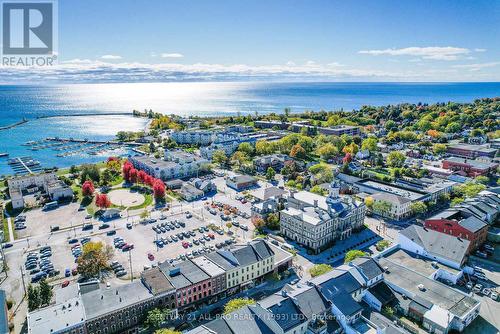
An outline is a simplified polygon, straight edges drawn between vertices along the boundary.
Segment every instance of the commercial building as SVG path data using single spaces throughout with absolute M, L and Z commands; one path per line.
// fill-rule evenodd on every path
M 471 159 L 474 159 L 478 157 L 487 157 L 494 158 L 498 149 L 492 147 L 488 144 L 478 145 L 467 144 L 463 143 L 458 144 L 452 144 L 447 147 L 447 153 L 453 156 Z
M 313 134 L 317 133 L 325 135 L 341 136 L 342 135 L 359 136 L 361 133 L 360 127 L 356 126 L 345 125 L 341 125 L 332 127 L 318 127 L 306 124 L 299 124 L 295 123 L 290 126 L 290 130 L 294 132 L 300 132 L 305 128 L 308 134 Z
M 391 219 L 400 220 L 408 217 L 412 215 L 411 204 L 417 202 L 426 202 L 437 201 L 443 196 L 450 194 L 453 188 L 457 183 L 449 180 L 438 178 L 422 178 L 418 179 L 410 178 L 405 178 L 397 179 L 393 182 L 385 182 L 377 180 L 367 179 L 363 179 L 340 173 L 336 176 L 344 189 L 348 189 L 355 193 L 361 198 L 371 197 L 374 201 L 390 203 L 390 209 L 379 210 L 375 207 L 375 213 Z
M 458 269 L 462 268 L 466 261 L 469 253 L 470 241 L 465 239 L 446 234 L 427 228 L 415 225 L 411 225 L 398 233 L 398 241 L 401 248 L 411 252 L 433 260 L 453 268 Z
M 251 176 L 242 174 L 234 174 L 236 175 L 227 176 L 226 179 L 226 185 L 231 188 L 237 191 L 241 191 L 247 189 L 257 186 L 257 179 Z
M 12 203 L 13 209 L 19 209 L 25 206 L 26 197 L 33 196 L 40 194 L 45 195 L 52 201 L 57 201 L 65 199 L 73 199 L 73 192 L 71 188 L 67 186 L 64 182 L 60 181 L 55 173 L 49 173 L 31 174 L 29 175 L 11 178 L 7 180 L 7 182 L 9 189 L 9 193 Z
M 476 177 L 482 175 L 487 175 L 495 171 L 498 166 L 498 163 L 490 162 L 485 162 L 471 159 L 454 157 L 446 158 L 442 163 L 442 168 L 451 170 L 465 176 L 472 177 Z
M 202 170 L 202 166 L 208 164 L 207 160 L 197 157 L 192 154 L 178 150 L 171 151 L 166 149 L 164 159 L 158 159 L 153 157 L 140 155 L 129 157 L 128 160 L 133 164 L 136 169 L 142 170 L 154 177 L 166 181 L 178 178 L 184 178 L 197 177 Z
M 407 317 L 422 324 L 425 329 L 430 333 L 447 333 L 453 330 L 461 332 L 479 315 L 480 302 L 460 291 L 452 288 L 421 273 L 414 267 L 410 267 L 382 256 L 378 261 L 379 265 L 384 269 L 384 281 L 391 289 L 395 294 L 398 299 L 397 309 Z
M 467 211 L 453 208 L 445 210 L 425 220 L 424 225 L 426 228 L 430 229 L 470 241 L 469 250 L 467 251 L 475 250 L 485 242 L 487 238 L 489 225 Z
M 182 184 L 179 193 L 185 201 L 192 201 L 197 200 L 208 194 L 216 191 L 216 185 L 210 180 L 204 180 L 197 178 L 183 183 Z
M 365 205 L 361 202 L 357 202 L 350 197 L 346 196 L 341 197 L 339 194 L 339 185 L 335 182 L 330 185 L 330 192 L 328 197 L 321 196 L 310 192 L 304 191 L 290 194 L 285 205 L 285 209 L 280 212 L 280 232 L 286 237 L 318 253 L 330 246 L 336 240 L 342 240 L 347 238 L 354 232 L 360 229 L 363 225 L 365 214 Z

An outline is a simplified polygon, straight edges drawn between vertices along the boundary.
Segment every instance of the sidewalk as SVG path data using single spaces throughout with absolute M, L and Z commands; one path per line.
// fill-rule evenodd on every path
M 7 215 L 7 220 L 9 235 L 9 241 L 12 242 L 15 240 L 14 233 L 10 216 Z

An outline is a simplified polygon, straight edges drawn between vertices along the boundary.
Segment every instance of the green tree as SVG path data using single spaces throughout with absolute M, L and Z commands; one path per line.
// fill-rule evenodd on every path
M 31 311 L 35 310 L 41 305 L 40 294 L 40 290 L 38 286 L 34 286 L 30 284 L 28 287 L 28 291 L 27 295 L 28 301 L 28 310 Z
M 256 143 L 255 147 L 255 151 L 256 155 L 266 155 L 274 153 L 275 146 L 270 142 L 265 140 L 258 140 Z
M 48 305 L 50 302 L 52 298 L 53 294 L 52 288 L 47 282 L 44 278 L 40 282 L 39 287 L 40 305 Z
M 224 151 L 222 150 L 217 150 L 213 153 L 212 158 L 212 162 L 219 165 L 219 166 L 224 165 L 227 161 L 227 157 Z
M 376 137 L 368 137 L 362 141 L 361 149 L 363 150 L 367 150 L 371 152 L 375 152 L 377 149 L 377 143 L 378 141 Z
M 242 142 L 238 147 L 238 151 L 240 151 L 244 153 L 249 157 L 253 155 L 255 150 L 253 146 L 253 145 L 248 142 Z
M 245 306 L 255 304 L 255 300 L 246 298 L 235 298 L 226 303 L 224 307 L 224 314 L 228 314 L 240 309 Z
M 80 181 L 82 185 L 86 180 L 90 180 L 97 184 L 100 180 L 100 175 L 98 167 L 94 164 L 86 164 L 81 167 Z
M 324 196 L 326 196 L 328 193 L 328 191 L 319 185 L 314 185 L 310 190 L 310 192 Z
M 419 202 L 414 202 L 410 205 L 410 209 L 413 214 L 416 215 L 420 215 L 426 212 L 427 210 L 427 205 L 423 202 L 417 201 Z
M 267 180 L 273 180 L 276 174 L 275 170 L 271 167 L 269 167 L 266 172 L 266 176 Z
M 110 245 L 106 245 L 102 242 L 89 242 L 84 245 L 82 250 L 82 254 L 77 260 L 78 267 L 78 272 L 84 277 L 91 277 L 95 278 L 100 277 L 101 271 L 107 269 L 109 266 L 109 262 L 113 255 L 113 249 Z
M 328 160 L 338 155 L 339 151 L 335 145 L 329 142 L 317 148 L 316 152 L 322 159 L 327 160 Z
M 316 182 L 316 184 L 318 184 L 330 182 L 333 180 L 333 169 L 328 165 L 323 163 L 319 163 L 310 167 L 309 170 L 313 175 Z
M 154 334 L 182 334 L 182 332 L 173 330 L 174 329 L 168 329 L 162 328 L 164 329 L 159 329 L 154 332 Z
M 309 269 L 309 274 L 310 272 L 311 277 L 316 277 L 324 274 L 333 270 L 333 267 L 331 265 L 325 264 L 316 264 Z
M 392 208 L 392 204 L 389 202 L 382 200 L 378 200 L 373 203 L 372 208 L 374 212 L 384 215 L 388 214 L 391 210 Z
M 155 329 L 160 327 L 165 320 L 166 317 L 164 312 L 161 309 L 157 308 L 151 309 L 153 310 L 148 311 L 146 318 L 145 323 L 149 328 L 151 328 Z
M 474 182 L 477 183 L 481 184 L 486 185 L 489 183 L 490 179 L 486 176 L 481 175 L 474 178 Z
M 447 148 L 445 144 L 435 143 L 437 144 L 434 144 L 432 149 L 435 154 L 441 154 L 445 153 Z
M 280 226 L 280 221 L 278 213 L 271 213 L 267 216 L 266 221 L 266 227 L 272 230 L 279 230 Z
M 388 166 L 393 167 L 403 167 L 406 159 L 405 155 L 401 152 L 397 151 L 393 151 L 389 153 L 387 157 L 387 162 Z
M 359 250 L 351 250 L 347 252 L 345 256 L 344 263 L 348 263 L 359 257 L 362 257 L 367 255 L 367 253 L 363 251 Z
M 454 192 L 456 194 L 460 197 L 471 198 L 477 196 L 478 193 L 486 189 L 486 187 L 484 184 L 471 182 L 467 182 L 467 183 L 455 187 Z
M 104 186 L 108 186 L 113 182 L 114 178 L 113 174 L 110 169 L 105 169 L 102 173 L 100 179 L 100 184 Z

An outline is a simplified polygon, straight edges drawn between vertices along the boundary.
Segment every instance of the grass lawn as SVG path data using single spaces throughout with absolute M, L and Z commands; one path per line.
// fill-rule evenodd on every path
M 114 186 L 121 185 L 124 181 L 124 180 L 121 174 L 119 176 L 114 179 L 111 183 L 112 188 Z
M 3 225 L 3 232 L 4 240 L 2 240 L 6 242 L 9 241 L 13 241 L 11 240 L 10 240 L 8 226 L 7 218 L 3 217 L 2 221 Z

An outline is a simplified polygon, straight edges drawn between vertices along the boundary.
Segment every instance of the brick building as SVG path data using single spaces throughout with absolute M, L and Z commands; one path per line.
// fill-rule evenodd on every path
M 487 240 L 488 224 L 476 217 L 464 211 L 458 210 L 450 209 L 442 212 L 428 219 L 424 222 L 424 226 L 429 229 L 461 238 L 466 239 L 470 241 L 469 252 L 477 248 Z
M 476 177 L 482 175 L 487 175 L 495 170 L 498 166 L 498 164 L 493 162 L 484 162 L 476 160 L 460 158 L 456 157 L 451 157 L 443 160 L 442 165 L 443 168 L 458 172 L 465 176 L 472 177 Z

